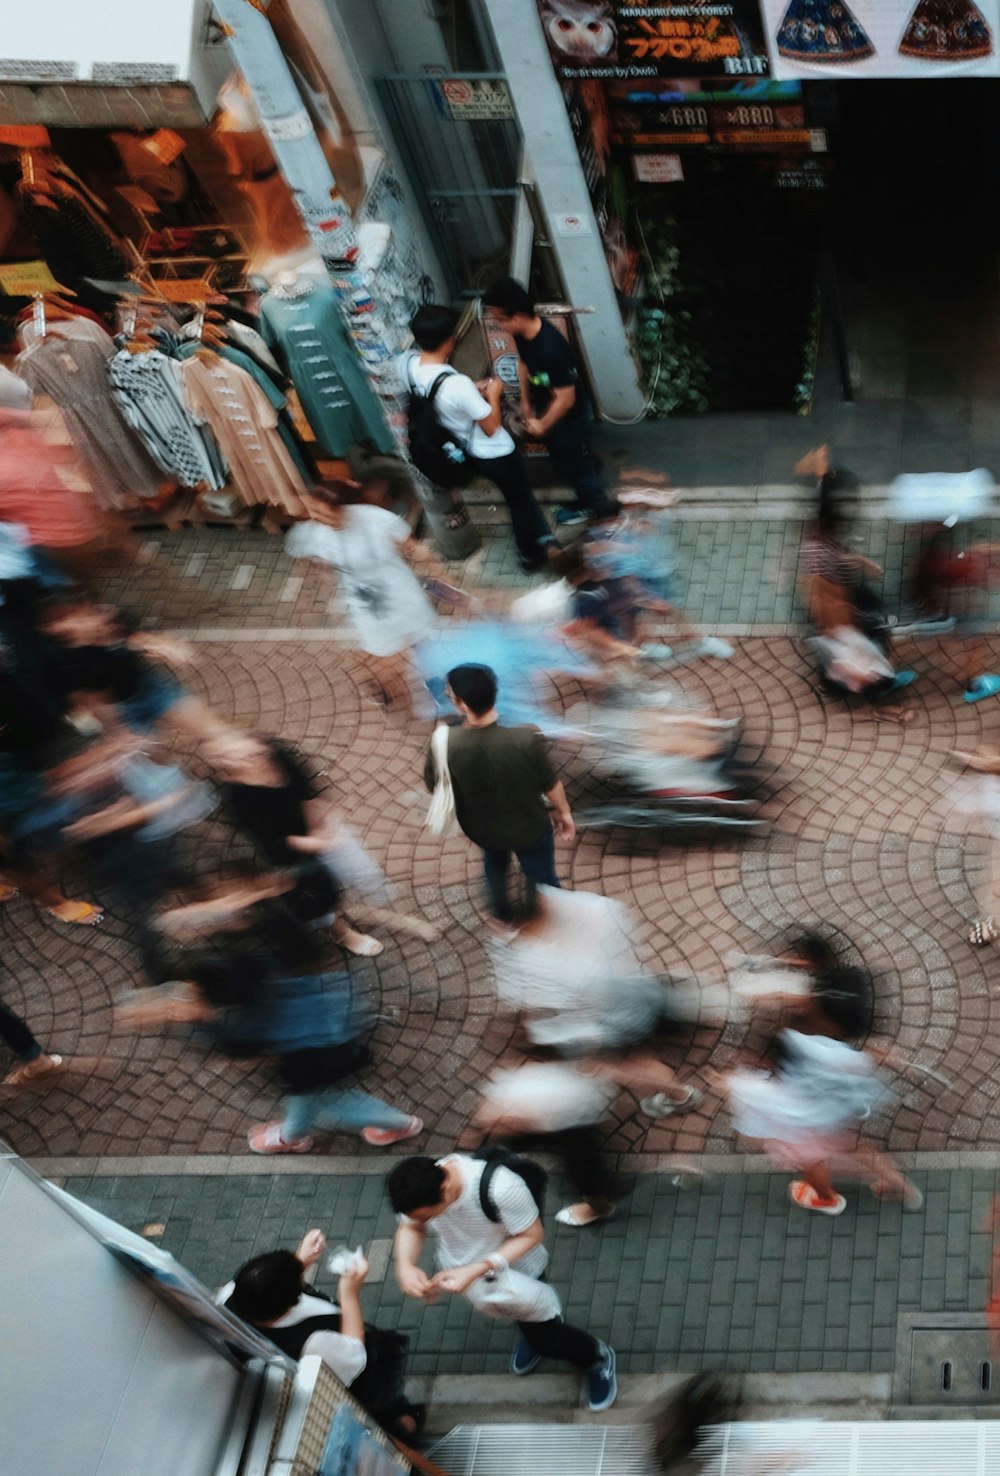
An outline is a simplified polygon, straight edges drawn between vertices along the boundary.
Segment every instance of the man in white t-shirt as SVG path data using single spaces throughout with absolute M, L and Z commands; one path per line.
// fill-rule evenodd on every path
M 387 1176 L 390 1200 L 399 1217 L 394 1249 L 397 1278 L 403 1294 L 431 1304 L 443 1293 L 463 1295 L 484 1315 L 517 1322 L 521 1337 L 510 1360 L 513 1374 L 530 1374 L 543 1356 L 567 1361 L 584 1372 L 588 1407 L 594 1412 L 610 1408 L 617 1396 L 614 1350 L 590 1334 L 563 1321 L 558 1296 L 543 1278 L 548 1259 L 538 1207 L 524 1178 L 507 1166 L 455 1153 L 437 1162 L 424 1156 L 405 1159 Z M 431 1277 L 418 1265 L 428 1230 L 435 1237 L 438 1271 Z
M 458 315 L 446 305 L 426 305 L 420 308 L 410 325 L 419 352 L 409 355 L 403 364 L 402 377 L 415 393 L 426 395 L 444 369 L 448 373 L 435 397 L 433 407 L 441 424 L 452 433 L 465 452 L 473 473 L 494 482 L 507 504 L 522 566 L 530 570 L 544 567 L 555 539 L 528 480 L 525 463 L 501 420 L 502 382 L 491 378 L 480 388 L 467 376 L 449 368 L 449 360 L 455 350 Z

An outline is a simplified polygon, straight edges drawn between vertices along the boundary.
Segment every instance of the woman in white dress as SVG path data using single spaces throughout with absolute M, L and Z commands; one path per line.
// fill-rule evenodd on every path
M 340 482 L 336 491 L 323 487 L 314 488 L 305 498 L 310 521 L 294 525 L 286 537 L 285 550 L 293 557 L 314 559 L 339 571 L 339 599 L 353 637 L 353 643 L 387 700 L 412 712 L 415 686 L 410 656 L 413 645 L 430 631 L 437 618 L 420 578 L 443 578 L 443 572 L 431 552 L 414 537 L 406 521 L 382 507 L 351 500 L 357 484 Z

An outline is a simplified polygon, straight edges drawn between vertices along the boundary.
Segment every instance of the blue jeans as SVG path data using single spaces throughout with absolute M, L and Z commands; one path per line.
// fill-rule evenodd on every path
M 526 878 L 530 881 L 558 888 L 561 885 L 555 871 L 554 833 L 550 824 L 546 824 L 545 829 L 536 841 L 513 851 Z M 503 921 L 509 920 L 511 912 L 508 894 L 507 879 L 511 850 L 492 850 L 483 848 L 484 874 L 494 916 Z
M 366 1127 L 394 1130 L 407 1127 L 411 1121 L 409 1115 L 360 1090 L 328 1088 L 313 1092 L 290 1096 L 287 1100 L 281 1135 L 286 1143 L 304 1137 L 312 1127 L 333 1131 L 354 1132 Z

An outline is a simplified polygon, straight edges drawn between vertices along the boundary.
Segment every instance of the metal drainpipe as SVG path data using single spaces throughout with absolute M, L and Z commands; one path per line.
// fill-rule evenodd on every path
M 266 0 L 213 0 L 214 7 L 224 26 L 230 48 L 254 100 L 275 157 L 309 237 L 321 257 L 346 320 L 350 337 L 373 383 L 401 453 L 406 454 L 404 403 L 394 361 L 395 356 L 381 311 L 357 267 L 359 247 L 350 210 L 340 192 L 266 12 Z M 451 501 L 429 485 L 411 465 L 410 470 L 440 549 L 446 557 L 464 557 L 479 545 L 467 518 L 456 527 Z

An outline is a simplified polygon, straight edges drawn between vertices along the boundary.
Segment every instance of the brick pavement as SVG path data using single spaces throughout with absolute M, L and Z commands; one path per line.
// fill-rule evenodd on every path
M 997 734 L 996 709 L 963 705 L 944 642 L 921 646 L 916 721 L 902 728 L 853 717 L 841 704 L 819 698 L 793 640 L 775 637 L 740 640 L 733 661 L 693 663 L 675 674 L 683 688 L 723 713 L 743 713 L 748 751 L 769 769 L 768 835 L 739 844 L 724 836 L 700 845 L 661 844 L 648 834 L 587 831 L 560 862 L 567 883 L 624 898 L 637 911 L 641 952 L 656 967 L 713 974 L 731 946 L 753 951 L 792 923 L 824 921 L 854 939 L 880 980 L 879 1031 L 957 1085 L 909 1086 L 888 1124 L 895 1149 L 974 1148 L 999 1144 L 996 950 L 973 951 L 964 938 L 986 852 L 986 837 L 945 830 L 949 751 Z M 432 1150 L 451 1144 L 462 1130 L 486 1070 L 512 1052 L 513 1023 L 494 1008 L 483 952 L 477 855 L 462 838 L 440 846 L 421 829 L 425 800 L 417 781 L 425 733 L 396 726 L 364 699 L 349 657 L 333 643 L 203 643 L 193 680 L 228 717 L 288 737 L 329 766 L 331 791 L 400 888 L 401 902 L 442 923 L 446 937 L 436 945 L 390 940 L 381 959 L 351 964 L 400 1020 L 377 1031 L 372 1089 L 425 1113 Z M 51 1048 L 73 1058 L 71 1070 L 46 1090 L 0 1103 L 12 1144 L 25 1154 L 244 1153 L 246 1123 L 277 1102 L 273 1076 L 264 1066 L 213 1059 L 181 1037 L 133 1039 L 112 1028 L 111 1001 L 135 976 L 124 928 L 113 917 L 99 932 L 61 928 L 18 899 L 0 911 L 6 994 Z M 637 1161 L 670 1150 L 721 1152 L 733 1147 L 728 1122 L 711 1093 L 704 1110 L 673 1123 L 642 1119 L 627 1095 L 615 1107 L 611 1147 Z M 738 1028 L 666 1041 L 665 1056 L 689 1075 L 718 1063 L 741 1042 Z M 607 791 L 570 747 L 563 761 L 571 798 L 578 805 Z M 234 847 L 222 825 L 210 821 L 198 835 L 198 864 L 212 870 Z
M 1000 1175 L 990 1170 L 917 1173 L 926 1204 L 919 1215 L 849 1189 L 849 1209 L 836 1220 L 803 1214 L 790 1208 L 783 1174 L 722 1174 L 678 1190 L 667 1176 L 642 1176 L 619 1218 L 594 1233 L 568 1231 L 550 1222 L 551 1278 L 563 1297 L 566 1317 L 616 1344 L 621 1373 L 636 1374 L 717 1366 L 745 1372 L 892 1372 L 898 1319 L 902 1313 L 981 1312 L 986 1300 L 990 1245 L 985 1226 Z M 66 1189 L 138 1232 L 146 1231 L 211 1286 L 221 1285 L 246 1258 L 278 1246 L 293 1248 L 307 1227 L 324 1227 L 331 1245 L 385 1243 L 394 1230 L 381 1176 L 294 1174 L 287 1175 L 68 1177 Z M 365 1315 L 375 1325 L 400 1328 L 412 1337 L 412 1374 L 501 1373 L 511 1348 L 511 1329 L 475 1316 L 461 1297 L 427 1308 L 401 1297 L 391 1271 L 364 1292 Z M 317 1281 L 321 1289 L 334 1290 L 324 1266 Z M 553 1209 L 560 1198 L 558 1183 L 550 1191 Z

